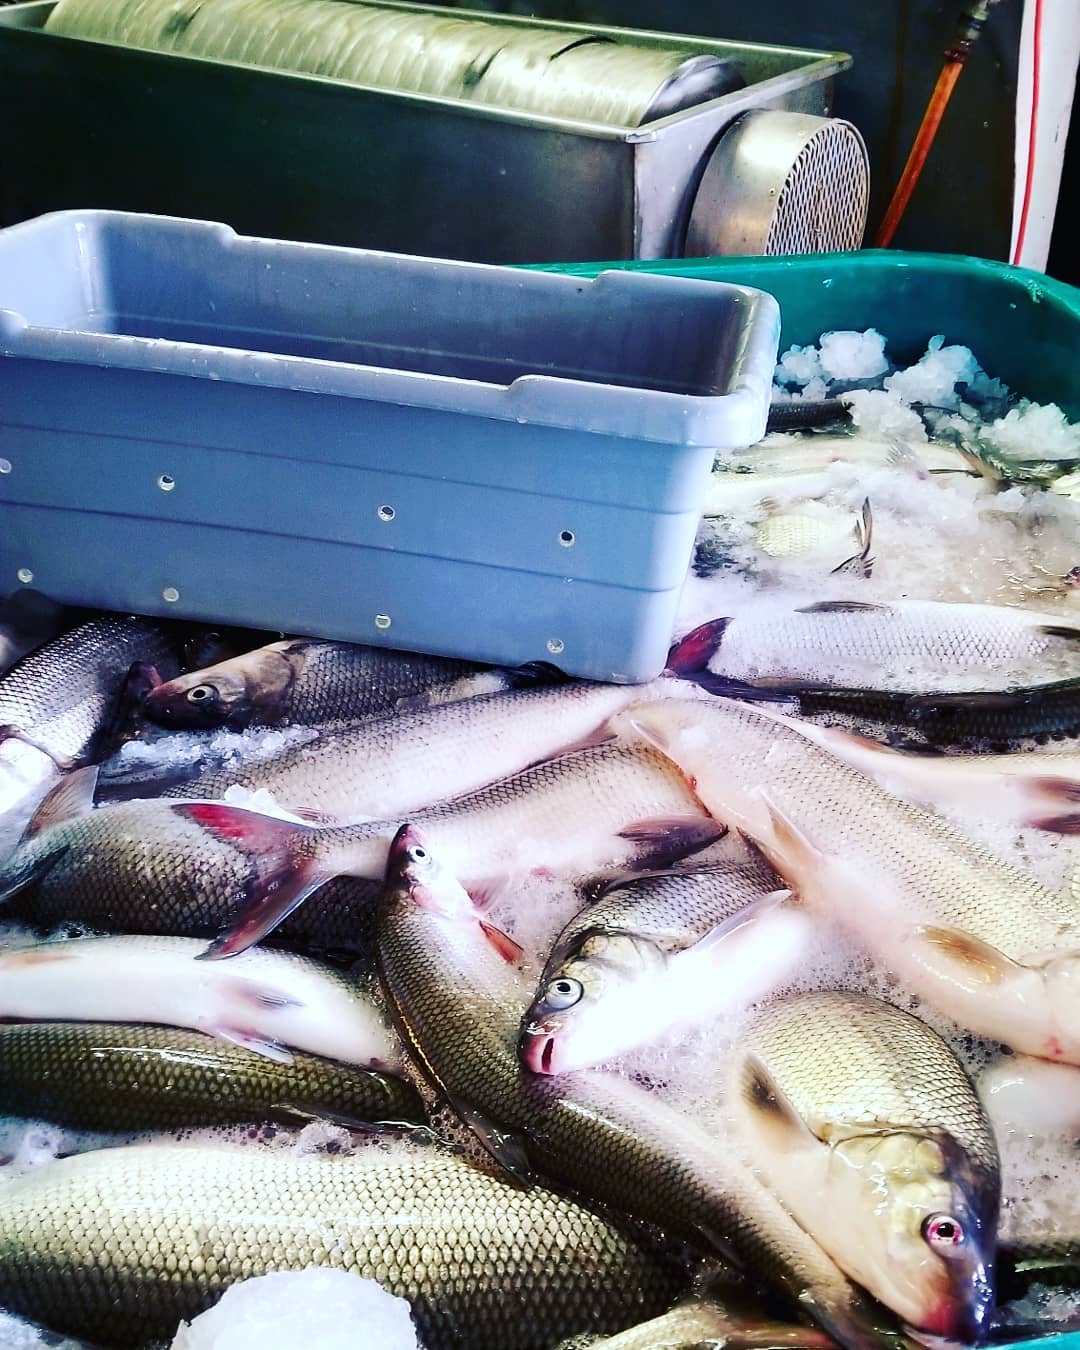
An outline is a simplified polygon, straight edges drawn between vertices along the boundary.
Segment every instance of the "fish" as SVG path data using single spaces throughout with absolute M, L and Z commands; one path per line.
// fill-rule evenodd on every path
M 270 759 L 219 770 L 167 789 L 163 797 L 228 799 L 229 789 L 268 790 L 279 803 L 302 807 L 336 823 L 390 819 L 466 794 L 524 769 L 527 765 L 605 737 L 606 718 L 635 700 L 635 687 L 574 682 L 549 688 L 484 695 L 433 708 L 423 708 L 370 720 L 358 726 L 324 734 Z M 665 680 L 658 690 L 675 684 Z
M 950 755 L 905 752 L 839 728 L 822 727 L 802 721 L 797 728 L 802 735 L 873 780 L 890 793 L 937 812 L 976 814 L 982 819 L 998 821 L 1019 828 L 1034 828 L 1062 834 L 1080 834 L 1080 752 L 1042 756 L 1034 754 L 978 755 Z
M 1080 678 L 1080 625 L 1058 615 L 1007 606 L 899 600 L 884 604 L 842 599 L 793 608 L 786 602 L 758 601 L 745 613 L 706 622 L 681 639 L 669 652 L 668 670 L 683 676 L 708 673 L 778 692 L 795 693 L 803 686 L 924 694 L 991 693 Z
M 458 660 L 347 643 L 291 638 L 275 642 L 156 685 L 147 694 L 141 706 L 146 718 L 167 728 L 241 730 L 251 726 L 322 726 L 354 722 L 394 711 L 402 701 L 418 699 L 442 702 L 537 681 L 536 669 L 528 669 L 518 675 Z
M 714 698 L 709 704 L 668 702 L 630 709 L 612 722 L 626 736 L 635 732 L 678 764 L 709 811 L 752 839 L 808 908 L 837 924 L 909 989 L 964 1027 L 1037 1057 L 1080 1063 L 1080 907 L 1071 896 L 1053 891 L 1000 859 L 937 816 L 900 801 L 811 742 L 795 726 L 733 701 Z
M 392 1150 L 364 1149 L 349 1157 L 315 1156 L 276 1150 L 143 1145 L 106 1149 L 65 1158 L 6 1183 L 0 1214 L 0 1303 L 55 1330 L 121 1348 L 170 1339 L 181 1319 L 190 1321 L 237 1281 L 273 1271 L 332 1264 L 349 1270 L 408 1300 L 418 1332 L 428 1350 L 544 1350 L 569 1335 L 613 1331 L 662 1311 L 684 1287 L 685 1279 L 671 1261 L 640 1244 L 621 1226 L 541 1187 L 525 1189 L 434 1148 L 400 1145 Z
M 798 906 L 783 903 L 792 897 L 761 857 L 744 864 L 718 864 L 697 870 L 646 876 L 610 887 L 570 921 L 557 938 L 522 1026 L 519 1048 L 524 1064 L 535 1073 L 551 1074 L 591 1067 L 645 1044 L 661 1041 L 677 1028 L 699 1023 L 722 1012 L 739 1011 L 772 990 L 795 969 L 813 931 L 812 922 Z
M 400 1069 L 400 1052 L 376 1007 L 355 981 L 326 966 L 285 951 L 251 950 L 226 967 L 196 960 L 205 945 L 196 938 L 124 935 L 116 937 L 57 940 L 0 953 L 0 1019 L 149 1023 L 188 1028 L 287 1063 L 291 1048 L 365 1068 Z
M 272 1062 L 244 1048 L 177 1027 L 63 1020 L 0 1025 L 0 1114 L 47 1120 L 76 1130 L 133 1132 L 267 1121 L 291 1121 L 318 1118 L 352 1126 L 382 1123 L 423 1123 L 426 1118 L 416 1089 L 402 1079 L 302 1053 L 290 1055 L 288 1063 Z
M 762 1312 L 739 1311 L 734 1313 L 727 1305 L 709 1299 L 691 1298 L 681 1302 L 662 1315 L 615 1335 L 592 1342 L 587 1350 L 682 1350 L 766 1350 L 832 1350 L 836 1343 L 821 1331 L 794 1323 L 775 1322 Z
M 0 867 L 0 894 L 9 915 L 39 927 L 75 920 L 97 929 L 216 937 L 208 954 L 227 957 L 262 939 L 296 909 L 288 937 L 332 951 L 366 945 L 361 928 L 379 887 L 329 881 L 333 877 L 380 883 L 398 820 L 322 829 L 221 802 L 148 799 L 90 810 L 94 772 L 91 766 L 64 780 L 44 804 L 20 847 Z M 436 839 L 477 893 L 494 891 L 535 870 L 583 878 L 642 870 L 690 855 L 721 837 L 725 828 L 705 812 L 679 772 L 650 748 L 609 742 L 541 763 L 468 796 L 413 813 L 413 819 Z
M 871 556 L 873 519 L 869 499 L 866 499 L 853 527 L 851 513 L 829 508 L 819 502 L 804 503 L 800 509 L 784 511 L 770 510 L 754 528 L 754 541 L 757 548 L 772 558 L 818 558 L 831 553 L 834 558 L 839 550 L 850 545 L 853 533 L 858 550 L 831 569 L 831 574 L 845 572 L 866 578 L 872 574 L 874 560 Z
M 136 660 L 152 660 L 160 664 L 177 663 L 177 640 L 167 627 L 149 619 L 103 614 L 75 627 L 24 657 L 0 681 L 0 742 L 13 737 L 35 747 L 62 769 L 79 767 L 102 754 L 117 699 L 128 670 Z
M 992 1127 L 966 1074 L 944 1042 L 917 1018 L 872 997 L 824 990 L 771 1002 L 742 1032 L 730 1068 L 730 1098 L 737 1125 L 756 1169 L 850 1278 L 895 1311 L 916 1331 L 971 1345 L 984 1339 L 994 1305 L 994 1258 L 1001 1197 L 1001 1169 Z
M 999 1251 L 999 1290 L 1002 1301 L 1023 1298 L 1032 1291 L 1032 1286 L 1063 1286 L 1072 1292 L 1071 1307 L 1065 1316 L 1054 1315 L 1052 1326 L 1054 1333 L 1080 1329 L 1080 1279 L 1080 1232 L 1074 1235 L 1056 1236 L 1047 1239 L 1004 1244 Z M 1010 1334 L 1044 1336 L 1050 1328 L 1047 1324 L 1048 1319 L 1036 1317 L 1031 1331 L 1023 1332 L 1010 1326 Z M 1058 1314 L 1066 1312 L 1059 1304 Z
M 377 966 L 388 1007 L 422 1075 L 472 1129 L 495 1159 L 524 1182 L 540 1176 L 727 1258 L 736 1253 L 756 1277 L 782 1291 L 846 1347 L 896 1344 L 900 1334 L 884 1310 L 871 1306 L 767 1190 L 708 1131 L 637 1084 L 614 1074 L 590 1070 L 551 1078 L 529 1074 L 518 1061 L 515 1043 L 530 992 L 516 967 L 516 950 L 509 938 L 492 928 L 433 843 L 412 825 L 404 825 L 391 846 L 385 889 L 379 903 Z
M 1080 735 L 1080 678 L 1006 690 L 974 690 L 920 694 L 811 685 L 786 692 L 781 688 L 766 689 L 703 676 L 703 682 L 711 691 L 750 701 L 787 705 L 804 720 L 847 729 L 909 749 L 999 754 L 1075 741 Z

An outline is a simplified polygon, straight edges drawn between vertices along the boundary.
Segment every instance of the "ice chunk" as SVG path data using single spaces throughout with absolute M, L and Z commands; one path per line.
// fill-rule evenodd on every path
M 1026 461 L 1063 460 L 1080 457 L 1080 424 L 1070 424 L 1057 404 L 1042 405 L 1023 400 L 1018 406 L 983 429 L 982 438 L 993 449 L 1015 460 Z
M 805 347 L 794 345 L 781 355 L 774 378 L 778 384 L 786 385 L 805 386 L 813 380 L 823 378 L 823 371 L 819 352 L 813 344 Z
M 845 403 L 850 407 L 853 422 L 860 431 L 870 436 L 885 437 L 894 437 L 906 442 L 921 444 L 926 443 L 928 438 L 922 420 L 917 413 L 902 404 L 896 395 L 880 390 L 858 390 L 842 396 Z
M 181 1323 L 171 1350 L 292 1350 L 301 1345 L 307 1350 L 354 1350 L 361 1345 L 387 1350 L 419 1350 L 408 1302 L 385 1291 L 378 1283 L 340 1269 L 311 1267 L 299 1272 L 276 1272 L 243 1281 L 228 1289 L 218 1304 L 189 1323 Z
M 889 363 L 885 355 L 885 338 L 873 328 L 865 332 L 849 331 L 836 331 L 823 334 L 820 343 L 820 366 L 827 379 L 847 382 L 868 379 L 881 375 L 888 369 Z
M 938 335 L 930 340 L 927 351 L 917 364 L 886 377 L 884 384 L 885 389 L 896 394 L 901 401 L 907 404 L 915 403 L 943 408 L 956 409 L 960 401 L 956 388 L 957 384 L 969 385 L 982 371 L 970 349 L 959 345 L 944 346 L 944 336 Z

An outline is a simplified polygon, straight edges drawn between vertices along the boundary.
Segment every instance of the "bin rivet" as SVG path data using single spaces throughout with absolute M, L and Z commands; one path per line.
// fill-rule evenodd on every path
M 0 458 L 0 475 L 5 475 L 11 473 L 12 469 L 12 464 L 7 458 Z
M 548 650 L 551 654 L 561 654 L 564 650 L 565 644 L 561 639 L 555 638 L 549 638 L 546 645 Z
M 575 543 L 575 535 L 573 531 L 567 530 L 560 531 L 559 539 L 560 545 L 566 548 L 572 547 Z
M 395 518 L 396 512 L 394 507 L 388 504 L 384 504 L 379 506 L 377 513 L 379 519 L 384 522 L 390 522 Z
M 389 615 L 381 613 L 374 616 L 374 623 L 376 628 L 382 630 L 389 629 L 392 621 Z
M 162 598 L 169 603 L 176 603 L 180 598 L 180 593 L 178 589 L 172 586 L 168 586 L 162 589 Z
M 175 484 L 175 480 L 171 475 L 162 473 L 158 478 L 157 483 L 159 489 L 165 492 L 173 491 Z
M 17 577 L 20 582 L 24 584 L 30 584 L 34 579 L 34 575 L 31 569 L 24 567 L 20 567 L 17 572 Z

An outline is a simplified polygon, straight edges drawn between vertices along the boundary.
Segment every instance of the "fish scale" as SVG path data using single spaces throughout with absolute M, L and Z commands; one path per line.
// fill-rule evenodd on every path
M 682 1280 L 672 1265 L 642 1248 L 619 1227 L 541 1188 L 523 1189 L 431 1149 L 362 1152 L 347 1158 L 301 1156 L 294 1153 L 145 1146 L 109 1150 L 61 1160 L 6 1185 L 0 1210 L 0 1301 L 19 1313 L 61 1330 L 123 1346 L 172 1337 L 180 1320 L 194 1318 L 235 1281 L 273 1271 L 328 1265 L 352 1271 L 407 1299 L 426 1350 L 545 1350 L 560 1339 L 583 1333 L 613 1331 L 663 1310 L 678 1293 Z
M 0 1113 L 53 1121 L 72 1129 L 96 1131 L 137 1131 L 271 1120 L 293 1121 L 306 1114 L 353 1122 L 382 1121 L 424 1122 L 424 1111 L 415 1090 L 402 1079 L 350 1067 L 320 1057 L 294 1052 L 289 1063 L 273 1062 L 240 1047 L 180 1028 L 97 1022 L 48 1022 L 0 1026 Z

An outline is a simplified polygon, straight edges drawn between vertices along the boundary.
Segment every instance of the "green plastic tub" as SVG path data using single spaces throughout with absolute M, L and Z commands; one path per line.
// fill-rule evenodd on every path
M 887 337 L 890 357 L 903 364 L 919 358 L 929 337 L 942 332 L 947 341 L 970 346 L 988 374 L 1002 379 L 1018 394 L 1039 402 L 1057 402 L 1072 420 L 1080 420 L 1080 290 L 1037 273 L 988 260 L 955 255 L 869 250 L 861 252 L 779 257 L 749 257 L 626 263 L 562 264 L 550 269 L 588 276 L 613 267 L 738 283 L 771 292 L 780 303 L 782 319 L 781 351 L 793 344 L 814 343 L 825 330 L 876 328 Z

